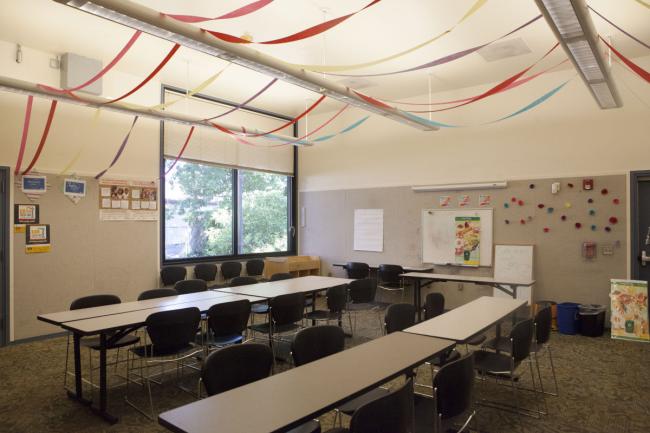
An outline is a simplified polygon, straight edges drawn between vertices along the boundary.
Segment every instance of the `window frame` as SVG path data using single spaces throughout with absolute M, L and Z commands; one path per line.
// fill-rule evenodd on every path
M 184 265 L 209 262 L 221 262 L 221 261 L 293 255 L 297 255 L 297 241 L 298 231 L 296 226 L 297 216 L 298 151 L 297 147 L 293 145 L 293 176 L 287 175 L 288 180 L 288 196 L 287 205 L 288 209 L 287 228 L 288 243 L 286 251 L 262 253 L 239 254 L 240 223 L 239 218 L 240 211 L 238 198 L 239 190 L 239 167 L 229 167 L 232 171 L 233 192 L 232 231 L 232 248 L 233 254 L 229 255 L 182 258 L 176 259 L 167 259 L 165 255 L 165 209 L 165 184 L 164 180 L 160 182 L 159 189 L 160 200 L 159 237 L 160 241 L 159 260 L 161 266 L 174 265 Z M 163 179 L 165 169 L 164 134 L 164 121 L 160 121 L 159 164 L 160 179 Z M 240 109 L 247 111 L 272 117 L 285 121 L 292 121 L 292 117 L 245 105 Z M 198 93 L 191 96 L 198 99 L 234 107 L 238 105 L 234 102 Z M 161 89 L 160 102 L 165 103 L 165 94 L 169 92 L 176 93 L 180 96 L 185 95 L 187 91 L 178 87 L 162 84 Z M 297 122 L 293 125 L 293 136 L 298 138 L 298 127 Z M 187 160 L 193 163 L 203 163 L 198 161 Z M 242 168 L 242 170 L 255 171 L 249 168 Z M 211 165 L 208 161 L 205 165 Z

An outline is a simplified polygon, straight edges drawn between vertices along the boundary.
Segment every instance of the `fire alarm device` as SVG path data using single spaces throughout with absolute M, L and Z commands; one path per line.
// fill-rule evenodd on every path
M 584 258 L 589 259 L 594 259 L 596 256 L 597 251 L 597 247 L 595 242 L 584 242 L 582 246 L 582 254 Z
M 586 179 L 583 179 L 583 190 L 593 190 L 594 184 L 594 180 L 590 178 Z

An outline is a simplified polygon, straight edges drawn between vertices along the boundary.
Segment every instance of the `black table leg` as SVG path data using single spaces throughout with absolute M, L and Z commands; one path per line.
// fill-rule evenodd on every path
M 415 278 L 414 280 L 413 278 L 414 283 L 413 285 L 414 301 L 414 305 L 416 309 L 418 322 L 422 321 L 421 308 L 421 284 L 419 279 Z
M 311 311 L 314 312 L 316 309 L 316 302 L 317 294 L 318 293 L 314 292 L 312 294 L 312 307 Z M 312 319 L 312 326 L 314 326 L 316 325 L 316 321 Z
M 80 349 L 81 334 L 73 333 L 74 362 L 75 374 L 75 392 L 68 391 L 67 393 L 69 398 L 76 400 L 86 405 L 90 405 L 91 402 L 83 398 L 82 376 L 81 363 L 81 347 Z
M 495 329 L 496 338 L 495 340 L 497 343 L 495 349 L 496 354 L 500 353 L 499 345 L 501 334 L 501 322 L 497 322 Z
M 93 411 L 98 415 L 111 424 L 114 424 L 119 420 L 107 412 L 107 374 L 106 370 L 107 358 L 106 354 L 107 348 L 107 337 L 105 333 L 101 333 L 100 336 L 100 368 L 99 401 L 99 408 L 93 408 Z

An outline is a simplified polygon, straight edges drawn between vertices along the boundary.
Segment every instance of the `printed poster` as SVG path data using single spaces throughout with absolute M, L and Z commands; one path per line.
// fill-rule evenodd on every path
M 611 301 L 611 335 L 612 339 L 619 339 L 646 342 L 650 341 L 648 319 L 648 281 L 624 280 L 612 279 L 610 295 Z
M 26 226 L 25 252 L 29 254 L 34 253 L 42 253 L 50 251 L 50 224 L 31 224 Z
M 14 229 L 15 233 L 25 233 L 25 224 L 35 224 L 39 223 L 39 204 L 14 204 Z
M 461 207 L 467 207 L 470 203 L 470 196 L 468 195 L 460 195 L 458 201 L 458 206 Z
M 451 196 L 440 196 L 439 199 L 439 206 L 443 208 L 448 207 L 450 206 L 451 202 Z
M 491 195 L 479 195 L 479 206 L 481 207 L 485 207 L 490 206 L 491 202 Z
M 466 266 L 479 266 L 480 262 L 480 237 L 481 233 L 480 226 L 480 217 L 455 217 L 455 263 Z

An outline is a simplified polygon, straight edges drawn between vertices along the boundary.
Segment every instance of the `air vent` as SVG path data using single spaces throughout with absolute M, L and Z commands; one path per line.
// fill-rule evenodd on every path
M 72 53 L 64 53 L 61 59 L 61 87 L 65 89 L 76 87 L 86 82 L 98 73 L 102 68 L 102 61 L 88 58 Z M 101 78 L 79 91 L 94 95 L 102 95 L 102 80 Z
M 491 44 L 477 51 L 479 55 L 481 55 L 486 62 L 491 62 L 530 53 L 531 51 L 522 38 L 517 38 Z

